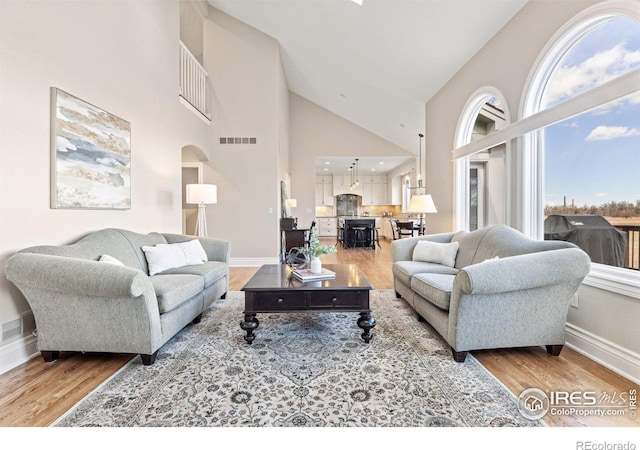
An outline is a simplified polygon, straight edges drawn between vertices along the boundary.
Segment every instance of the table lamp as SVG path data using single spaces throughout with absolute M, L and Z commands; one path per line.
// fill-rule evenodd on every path
M 297 200 L 295 199 L 290 198 L 285 200 L 285 204 L 289 209 L 298 207 L 297 206 Z M 292 217 L 292 215 L 288 216 L 291 217 Z
M 420 223 L 420 228 L 419 235 L 425 234 L 424 222 L 423 221 L 425 213 L 437 213 L 437 209 L 435 205 L 431 195 L 414 195 L 411 199 L 407 212 L 414 213 L 419 213 Z
M 190 204 L 198 204 L 198 214 L 196 228 L 196 235 L 203 237 L 207 237 L 207 227 L 205 209 L 207 204 L 213 204 L 217 203 L 217 186 L 210 184 L 186 184 L 186 202 Z

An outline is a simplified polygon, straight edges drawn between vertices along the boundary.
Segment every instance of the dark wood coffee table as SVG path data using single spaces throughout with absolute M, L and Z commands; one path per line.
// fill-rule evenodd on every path
M 364 330 L 360 337 L 368 344 L 372 337 L 371 330 L 377 322 L 372 318 L 369 306 L 369 291 L 373 288 L 358 267 L 352 264 L 325 264 L 324 267 L 335 272 L 337 276 L 333 279 L 307 282 L 302 282 L 293 277 L 291 268 L 286 265 L 263 265 L 245 285 L 242 289 L 245 293 L 245 304 L 244 319 L 239 326 L 246 331 L 245 341 L 250 345 L 255 338 L 254 331 L 260 325 L 256 315 L 260 313 L 311 312 L 359 312 L 360 316 L 357 321 L 357 325 Z

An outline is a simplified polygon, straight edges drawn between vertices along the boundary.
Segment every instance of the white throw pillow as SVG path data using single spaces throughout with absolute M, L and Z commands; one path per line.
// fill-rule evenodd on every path
M 119 260 L 116 258 L 105 254 L 100 257 L 99 261 L 102 262 L 111 264 L 115 265 L 124 266 L 124 263 Z
M 163 271 L 184 266 L 201 264 L 207 261 L 207 255 L 199 240 L 195 239 L 194 240 L 172 244 L 158 244 L 154 246 L 143 246 L 142 249 L 145 254 L 149 269 L 149 274 L 151 276 Z
M 413 260 L 427 262 L 436 263 L 451 267 L 455 267 L 455 262 L 459 246 L 459 242 L 445 243 L 438 243 L 425 240 L 422 240 L 417 242 L 413 252 Z

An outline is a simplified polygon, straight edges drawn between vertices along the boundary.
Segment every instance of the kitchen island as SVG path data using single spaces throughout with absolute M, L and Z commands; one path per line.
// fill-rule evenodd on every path
M 366 247 L 375 249 L 376 241 L 375 233 L 376 231 L 376 219 L 372 218 L 368 219 L 364 218 L 350 219 L 345 217 L 342 232 L 342 240 L 345 248 Z

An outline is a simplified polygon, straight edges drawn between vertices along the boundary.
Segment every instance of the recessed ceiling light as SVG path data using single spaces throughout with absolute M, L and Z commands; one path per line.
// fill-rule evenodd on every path
M 363 4 L 363 0 L 350 0 L 353 2 L 359 5 L 360 6 L 364 5 Z
M 325 163 L 326 165 L 330 165 L 332 163 L 330 161 L 326 161 Z
M 379 161 L 379 165 L 384 165 L 385 163 L 381 161 L 380 163 Z
M 325 171 L 326 171 L 330 170 L 327 168 L 322 169 Z

